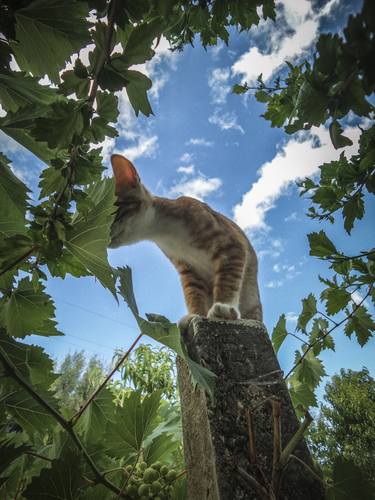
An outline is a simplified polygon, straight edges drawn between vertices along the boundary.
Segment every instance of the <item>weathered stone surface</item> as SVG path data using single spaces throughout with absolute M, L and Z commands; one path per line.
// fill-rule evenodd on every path
M 281 400 L 281 414 L 282 446 L 284 447 L 296 431 L 299 425 L 273 349 L 267 333 L 262 323 L 250 320 L 224 321 L 195 318 L 192 322 L 186 344 L 192 357 L 214 372 L 217 376 L 214 401 L 209 400 L 201 391 L 193 391 L 184 365 L 179 365 L 179 378 L 182 404 L 185 456 L 189 473 L 188 484 L 189 500 L 234 500 L 259 498 L 255 491 L 238 473 L 238 466 L 257 477 L 257 472 L 250 463 L 245 409 L 254 407 L 271 396 L 278 396 Z M 321 483 L 302 465 L 293 459 L 288 465 L 283 475 L 279 498 L 291 500 L 319 500 L 325 498 Z M 270 481 L 272 471 L 273 425 L 271 404 L 269 400 L 252 412 L 254 421 L 258 465 Z M 307 464 L 312 464 L 306 444 L 302 441 L 293 453 Z

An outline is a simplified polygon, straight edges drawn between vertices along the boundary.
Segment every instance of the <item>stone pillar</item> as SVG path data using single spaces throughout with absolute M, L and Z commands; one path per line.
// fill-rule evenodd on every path
M 260 480 L 271 482 L 273 463 L 273 423 L 271 398 L 278 397 L 281 403 L 281 444 L 283 449 L 299 427 L 289 395 L 275 354 L 264 324 L 254 320 L 220 321 L 197 317 L 193 319 L 185 343 L 191 357 L 212 371 L 217 375 L 214 399 L 210 400 L 200 389 L 193 390 L 185 364 L 179 359 L 178 370 L 182 409 L 185 457 L 188 473 L 188 500 L 254 500 L 262 498 L 254 486 L 240 473 L 239 469 Z M 278 496 L 262 497 L 294 500 L 322 500 L 325 496 L 321 483 L 316 476 L 297 460 L 291 459 L 283 472 Z M 252 464 L 250 459 L 247 409 L 251 409 L 258 463 Z M 292 453 L 311 467 L 312 463 L 306 444 L 303 439 Z

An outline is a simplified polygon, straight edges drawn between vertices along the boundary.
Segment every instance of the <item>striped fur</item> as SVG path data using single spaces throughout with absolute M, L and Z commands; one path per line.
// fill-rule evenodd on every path
M 189 314 L 228 319 L 246 318 L 262 320 L 262 309 L 260 301 L 257 280 L 257 260 L 255 252 L 242 230 L 232 221 L 211 209 L 208 205 L 192 198 L 182 197 L 175 200 L 154 196 L 141 184 L 138 174 L 130 161 L 119 155 L 113 155 L 111 160 L 116 183 L 116 192 L 118 199 L 118 212 L 112 227 L 111 249 L 145 240 L 154 241 L 171 261 L 179 273 Z

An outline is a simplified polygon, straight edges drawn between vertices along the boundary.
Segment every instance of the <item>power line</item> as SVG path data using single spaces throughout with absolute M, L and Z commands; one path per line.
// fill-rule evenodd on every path
M 108 320 L 116 323 L 122 325 L 120 326 L 125 326 L 134 330 L 138 330 L 135 326 L 110 317 L 96 311 L 94 311 L 86 307 L 82 306 L 78 304 L 72 303 L 58 296 L 54 295 L 58 300 L 72 307 L 79 309 L 83 311 Z

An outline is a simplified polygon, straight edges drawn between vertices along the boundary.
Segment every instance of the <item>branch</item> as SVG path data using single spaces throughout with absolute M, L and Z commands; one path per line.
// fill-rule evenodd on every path
M 51 415 L 68 434 L 82 454 L 85 460 L 95 476 L 96 482 L 103 485 L 115 493 L 120 494 L 122 498 L 129 498 L 119 490 L 112 482 L 108 481 L 105 477 L 99 470 L 79 438 L 75 433 L 70 422 L 66 420 L 62 415 L 34 390 L 31 384 L 26 380 L 22 376 L 9 358 L 1 346 L 0 349 L 0 358 L 8 375 L 18 383 L 36 401 Z
M 374 255 L 375 254 L 375 250 L 373 250 L 366 252 L 362 252 L 362 253 L 357 255 L 351 256 L 340 255 L 336 257 L 331 257 L 326 260 L 335 261 L 342 261 L 353 260 L 365 257 L 370 255 Z
M 292 437 L 281 453 L 280 458 L 280 467 L 281 469 L 285 467 L 291 455 L 303 437 L 306 430 L 313 420 L 313 419 L 309 413 L 310 412 L 306 412 L 305 418 L 302 424 L 296 432 Z
M 246 413 L 247 428 L 248 434 L 248 443 L 249 449 L 250 463 L 254 465 L 255 464 L 256 464 L 257 459 L 255 441 L 254 425 L 251 411 L 247 408 Z
M 290 457 L 291 458 L 296 460 L 297 461 L 307 469 L 320 483 L 325 484 L 321 476 L 320 476 L 308 465 L 302 460 L 300 458 L 293 454 L 291 454 Z
M 303 360 L 311 349 L 317 344 L 323 340 L 333 331 L 344 323 L 349 319 L 354 316 L 355 313 L 367 298 L 371 294 L 373 286 L 371 285 L 367 293 L 361 301 L 353 308 L 352 312 L 341 321 L 337 323 L 322 336 L 317 339 L 309 345 L 297 362 L 289 371 L 285 376 L 284 379 L 285 381 Z
M 18 264 L 22 262 L 28 258 L 33 252 L 39 248 L 39 246 L 37 245 L 33 245 L 27 252 L 10 264 L 3 269 L 1 270 L 0 275 L 1 276 L 12 269 Z
M 91 403 L 96 397 L 104 388 L 108 382 L 124 362 L 132 351 L 143 335 L 143 333 L 141 332 L 126 352 L 119 360 L 114 367 L 90 397 L 82 405 L 76 414 L 73 415 L 69 421 L 70 425 L 73 427 Z
M 281 445 L 281 400 L 278 398 L 273 398 L 272 401 L 273 432 L 273 457 L 272 480 L 272 488 L 276 496 L 278 491 L 279 487 L 282 469 L 281 464 L 281 454 L 282 450 Z
M 259 483 L 255 478 L 240 467 L 237 467 L 238 472 L 242 478 L 256 490 L 260 497 L 264 500 L 269 500 L 274 499 L 273 493 L 269 493 L 266 488 Z

